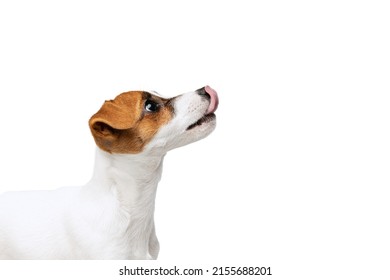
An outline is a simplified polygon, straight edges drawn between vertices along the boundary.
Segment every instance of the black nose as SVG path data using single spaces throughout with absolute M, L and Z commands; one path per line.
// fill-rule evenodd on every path
M 206 98 L 206 99 L 210 100 L 211 96 L 210 98 L 210 95 L 206 92 L 205 87 L 203 87 L 201 88 L 197 90 L 196 89 L 196 93 L 197 93 L 201 96 Z

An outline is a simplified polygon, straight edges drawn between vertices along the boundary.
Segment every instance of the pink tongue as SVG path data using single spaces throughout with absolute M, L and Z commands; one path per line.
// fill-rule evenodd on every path
M 209 94 L 210 98 L 210 104 L 206 113 L 207 114 L 213 113 L 217 110 L 219 102 L 218 96 L 216 91 L 209 86 L 205 86 L 205 91 Z

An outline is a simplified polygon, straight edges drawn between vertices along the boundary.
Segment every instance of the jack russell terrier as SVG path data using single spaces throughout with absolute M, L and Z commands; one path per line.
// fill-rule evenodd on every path
M 86 185 L 79 187 L 66 187 L 51 191 L 8 192 L 0 196 L 0 259 L 156 259 L 159 252 L 159 243 L 155 233 L 154 214 L 156 190 L 162 171 L 163 159 L 167 151 L 199 140 L 210 134 L 216 126 L 215 112 L 219 103 L 216 91 L 207 86 L 198 90 L 167 99 L 146 91 L 131 91 L 120 94 L 114 100 L 106 101 L 101 108 L 89 121 L 89 126 L 97 146 L 94 172 L 92 178 Z

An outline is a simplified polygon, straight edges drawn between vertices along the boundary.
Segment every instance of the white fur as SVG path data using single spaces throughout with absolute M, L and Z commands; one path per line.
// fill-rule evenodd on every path
M 168 150 L 193 142 L 207 136 L 215 128 L 215 119 L 187 132 L 186 128 L 203 116 L 210 103 L 195 92 L 191 92 L 175 98 L 173 102 L 175 111 L 173 119 L 160 129 L 152 140 L 140 154 L 110 154 L 97 148 L 93 177 L 86 185 L 78 187 L 67 187 L 49 191 L 9 192 L 0 196 L 0 259 L 156 259 L 159 251 L 159 243 L 155 234 L 154 213 L 156 190 L 162 172 L 163 158 Z

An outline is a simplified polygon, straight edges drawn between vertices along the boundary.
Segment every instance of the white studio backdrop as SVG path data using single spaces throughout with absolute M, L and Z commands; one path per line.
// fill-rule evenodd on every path
M 220 106 L 217 112 L 218 123 L 216 131 L 205 140 L 170 152 L 166 157 L 156 202 L 156 226 L 161 248 L 158 262 L 219 265 L 245 265 L 272 266 L 274 274 L 271 279 L 389 279 L 389 227 L 390 107 L 390 36 L 389 5 L 384 1 L 68 1 L 1 1 L 0 6 L 0 121 L 0 191 L 50 189 L 68 185 L 81 185 L 88 181 L 92 171 L 95 146 L 87 125 L 89 117 L 97 111 L 103 102 L 124 91 L 141 89 L 154 90 L 165 96 L 172 96 L 199 88 L 207 84 L 216 89 L 220 97 Z

